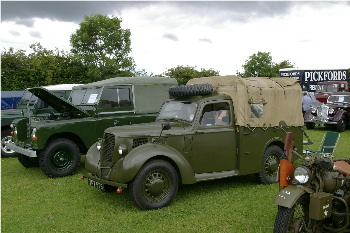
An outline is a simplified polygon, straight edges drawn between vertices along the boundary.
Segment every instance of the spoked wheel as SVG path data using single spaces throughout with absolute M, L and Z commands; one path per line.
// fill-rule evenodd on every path
M 144 210 L 148 210 L 161 208 L 166 206 L 170 204 L 174 198 L 176 194 L 178 187 L 178 177 L 177 173 L 175 169 L 172 165 L 165 161 L 159 160 L 155 160 L 146 164 L 139 172 L 136 176 L 134 180 L 130 184 L 130 196 L 133 201 L 140 209 Z
M 277 173 L 279 164 L 279 160 L 283 153 L 282 149 L 279 146 L 273 145 L 269 147 L 268 147 L 265 152 L 263 156 L 262 163 L 262 171 L 259 175 L 260 180 L 263 184 L 267 184 L 276 183 L 277 181 Z
M 308 217 L 309 213 L 308 212 L 308 200 L 307 195 L 302 195 L 291 208 L 284 207 L 280 206 L 278 208 L 278 212 L 276 216 L 274 227 L 274 233 L 305 233 L 309 231 L 307 231 Z

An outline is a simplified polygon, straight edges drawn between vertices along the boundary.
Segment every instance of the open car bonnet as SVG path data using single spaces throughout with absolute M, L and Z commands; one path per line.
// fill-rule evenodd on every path
M 61 98 L 47 90 L 47 89 L 40 87 L 33 87 L 35 88 L 31 88 L 28 90 L 49 105 L 58 112 L 62 113 L 69 112 L 78 112 L 82 114 L 84 116 L 90 116 L 90 114 L 85 111 L 77 106 L 76 106 L 62 98 Z

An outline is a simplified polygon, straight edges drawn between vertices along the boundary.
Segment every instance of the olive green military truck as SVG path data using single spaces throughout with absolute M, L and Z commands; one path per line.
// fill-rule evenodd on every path
M 223 76 L 192 79 L 187 85 L 170 88 L 169 93 L 172 99 L 166 101 L 163 105 L 156 122 L 131 126 L 112 127 L 105 130 L 104 136 L 90 148 L 86 156 L 85 165 L 88 184 L 103 190 L 115 190 L 119 193 L 123 188 L 128 188 L 132 200 L 139 208 L 146 210 L 159 208 L 169 205 L 176 195 L 179 184 L 192 184 L 197 182 L 241 175 L 258 174 L 262 183 L 267 184 L 276 182 L 279 159 L 283 152 L 286 131 L 295 133 L 294 150 L 302 154 L 303 122 L 301 110 L 301 88 L 296 80 L 287 78 L 241 78 L 234 76 Z
M 149 122 L 154 122 L 163 102 L 169 98 L 168 91 L 169 87 L 177 85 L 176 79 L 160 77 L 118 77 L 74 87 L 69 98 L 70 102 L 56 96 L 42 88 L 31 88 L 30 91 L 55 109 L 60 115 L 52 114 L 46 117 L 41 117 L 33 115 L 23 119 L 14 120 L 12 124 L 12 136 L 7 144 L 7 148 L 19 153 L 18 160 L 25 167 L 39 166 L 46 175 L 53 178 L 71 175 L 80 167 L 81 154 L 85 154 L 90 146 L 103 136 L 104 129 L 117 125 L 128 125 Z

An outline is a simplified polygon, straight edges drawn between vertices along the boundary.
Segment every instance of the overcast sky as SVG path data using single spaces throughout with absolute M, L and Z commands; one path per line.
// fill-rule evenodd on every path
M 132 56 L 135 60 L 138 70 L 145 69 L 148 73 L 161 74 L 167 69 L 182 65 L 197 66 L 197 68 L 213 69 L 219 71 L 221 75 L 235 74 L 237 70 L 242 71 L 242 66 L 249 57 L 258 52 L 270 52 L 274 62 L 288 60 L 293 63 L 299 68 L 350 68 L 350 38 L 349 34 L 350 14 L 350 2 L 299 2 L 277 1 L 267 2 L 263 1 L 251 2 L 235 1 L 213 2 L 204 1 L 186 2 L 162 2 L 154 1 L 150 2 L 128 1 L 121 2 L 111 1 L 104 2 L 100 1 L 1 1 L 1 50 L 11 47 L 30 51 L 29 45 L 39 41 L 44 48 L 70 51 L 70 35 L 78 29 L 84 15 L 101 14 L 122 17 L 122 27 L 130 29 L 132 35 L 131 40 Z

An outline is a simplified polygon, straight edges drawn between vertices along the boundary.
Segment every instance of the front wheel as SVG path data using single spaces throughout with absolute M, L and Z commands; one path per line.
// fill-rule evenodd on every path
M 265 184 L 269 184 L 276 183 L 277 181 L 277 173 L 279 164 L 279 160 L 283 154 L 283 150 L 278 146 L 276 145 L 272 145 L 267 148 L 263 156 L 262 161 L 262 170 L 260 174 L 259 172 L 259 176 L 261 183 Z
M 39 163 L 42 170 L 48 177 L 53 178 L 68 176 L 74 174 L 79 167 L 81 158 L 79 149 L 75 143 L 67 139 L 60 138 L 54 140 L 50 142 L 46 148 L 40 153 L 39 158 Z
M 166 206 L 170 204 L 175 197 L 178 189 L 178 176 L 176 171 L 174 167 L 169 163 L 165 161 L 161 160 L 153 160 L 142 167 L 134 179 L 129 185 L 130 196 L 132 200 L 140 209 L 145 210 L 158 209 Z
M 38 158 L 32 158 L 22 154 L 18 154 L 18 160 L 23 166 L 27 168 L 38 167 L 39 165 Z
M 308 211 L 308 202 L 307 195 L 304 195 L 299 198 L 291 208 L 289 208 L 281 206 L 278 207 L 278 211 L 276 217 L 274 227 L 274 233 L 286 233 L 309 232 L 308 230 L 307 232 L 308 216 L 309 216 Z
M 305 125 L 308 130 L 314 129 L 315 127 L 315 123 L 310 122 L 306 122 Z

